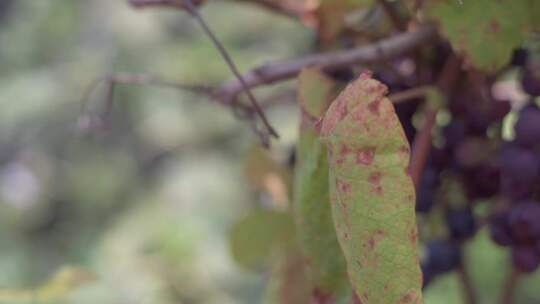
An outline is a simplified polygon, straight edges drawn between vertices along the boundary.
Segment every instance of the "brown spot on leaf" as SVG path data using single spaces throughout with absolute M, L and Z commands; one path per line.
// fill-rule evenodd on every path
M 368 238 L 367 244 L 369 249 L 372 250 L 374 249 L 377 244 L 384 236 L 385 235 L 383 231 L 381 230 L 377 230 L 373 235 Z
M 322 304 L 329 304 L 334 302 L 334 300 L 332 296 L 326 293 L 322 292 L 319 288 L 315 288 L 312 294 L 313 303 Z
M 417 243 L 418 235 L 417 231 L 414 227 L 413 229 L 411 229 L 409 234 L 409 238 L 411 242 L 411 243 L 415 245 Z
M 336 162 L 339 166 L 340 165 L 344 162 L 347 156 L 350 152 L 351 151 L 348 145 L 344 144 L 342 144 L 340 148 L 338 160 L 337 158 Z
M 381 181 L 382 173 L 380 172 L 373 172 L 368 178 L 369 183 L 372 185 L 373 190 L 377 195 L 381 195 L 383 191 L 382 192 L 382 187 L 380 183 Z
M 342 180 L 337 180 L 337 184 L 338 188 L 341 192 L 348 193 L 350 192 L 352 187 L 351 187 L 350 183 L 347 182 Z
M 358 110 L 355 110 L 351 115 L 353 119 L 354 120 L 359 123 L 363 123 L 365 120 L 365 116 L 362 111 Z
M 410 291 L 412 292 L 409 292 L 403 296 L 401 298 L 399 302 L 400 304 L 404 304 L 411 303 L 415 300 L 416 296 L 415 298 L 414 292 Z
M 492 19 L 488 25 L 488 29 L 489 33 L 495 34 L 499 32 L 500 30 L 500 25 L 498 21 L 494 19 L 493 20 Z
M 378 99 L 368 104 L 368 108 L 371 113 L 378 116 L 380 114 L 379 111 L 381 100 L 382 99 Z
M 375 152 L 375 148 L 373 147 L 366 147 L 368 148 L 363 148 L 359 149 L 356 153 L 356 163 L 358 164 L 367 165 L 371 165 L 373 161 Z
M 338 121 L 340 121 L 344 119 L 344 117 L 348 114 L 347 103 L 341 100 L 338 100 L 338 102 L 336 106 L 336 110 L 338 118 Z

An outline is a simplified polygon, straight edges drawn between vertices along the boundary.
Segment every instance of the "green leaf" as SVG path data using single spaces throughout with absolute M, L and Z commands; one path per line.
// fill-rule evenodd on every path
M 415 216 L 415 195 L 413 183 L 407 172 L 410 154 L 410 148 L 391 102 L 384 96 L 387 92 L 386 86 L 375 80 L 368 73 L 364 73 L 335 99 L 324 117 L 321 131 L 321 135 L 329 151 L 329 181 L 334 223 L 337 231 L 339 241 L 347 262 L 349 278 L 360 301 L 365 304 L 386 303 L 422 303 L 421 287 L 422 280 L 417 249 L 417 230 Z
M 268 264 L 273 255 L 280 250 L 289 246 L 294 240 L 294 224 L 289 213 L 270 210 L 256 210 L 240 220 L 232 227 L 230 234 L 230 249 L 234 260 L 242 267 L 253 270 L 257 270 Z
M 464 0 L 462 4 L 454 0 L 440 0 L 438 1 L 429 1 L 427 5 L 427 12 L 429 16 L 435 19 L 440 23 L 442 31 L 448 38 L 455 50 L 463 54 L 473 66 L 481 70 L 494 71 L 506 65 L 511 58 L 513 49 L 519 46 L 525 38 L 525 30 L 531 21 L 528 0 Z
M 338 294 L 343 292 L 348 285 L 347 281 L 346 264 L 338 242 L 332 218 L 329 194 L 327 150 L 320 140 L 316 125 L 327 109 L 333 95 L 336 84 L 317 69 L 306 69 L 299 75 L 299 101 L 302 111 L 302 116 L 299 142 L 297 148 L 297 161 L 295 173 L 293 199 L 293 208 L 299 242 L 303 253 L 308 263 L 308 274 L 314 294 L 320 297 L 328 297 L 335 298 Z

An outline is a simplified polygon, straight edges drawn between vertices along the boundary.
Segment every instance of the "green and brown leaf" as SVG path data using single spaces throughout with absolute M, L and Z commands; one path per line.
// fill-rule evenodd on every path
M 368 73 L 364 73 L 335 99 L 323 119 L 321 135 L 328 148 L 330 172 L 329 181 L 334 222 L 337 232 L 339 241 L 347 262 L 349 278 L 360 303 L 367 304 L 410 303 L 422 303 L 421 287 L 422 283 L 422 276 L 419 265 L 417 247 L 417 230 L 415 218 L 415 195 L 413 183 L 407 172 L 410 154 L 410 148 L 394 109 L 389 99 L 385 97 L 387 90 L 386 86 L 371 78 Z

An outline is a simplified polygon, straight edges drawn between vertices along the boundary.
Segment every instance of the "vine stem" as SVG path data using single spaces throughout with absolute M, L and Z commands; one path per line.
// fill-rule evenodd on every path
M 434 108 L 427 103 L 425 113 L 425 123 L 417 134 L 412 146 L 411 158 L 409 166 L 409 172 L 415 186 L 418 190 L 423 173 L 425 167 L 428 159 L 432 144 L 432 134 L 436 121 L 438 109 Z M 447 59 L 442 71 L 437 81 L 437 86 L 446 96 L 450 95 L 452 89 L 458 77 L 461 70 L 461 60 L 453 54 Z
M 508 275 L 505 283 L 503 289 L 501 297 L 501 304 L 512 304 L 512 300 L 514 295 L 515 289 L 519 280 L 520 276 L 520 274 L 517 270 L 513 269 Z

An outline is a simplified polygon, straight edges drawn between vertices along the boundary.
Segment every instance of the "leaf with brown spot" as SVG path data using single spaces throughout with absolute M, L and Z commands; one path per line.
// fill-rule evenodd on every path
M 339 241 L 347 262 L 349 277 L 360 303 L 371 304 L 402 303 L 422 303 L 421 286 L 422 278 L 418 260 L 415 213 L 415 195 L 412 180 L 405 170 L 408 165 L 410 150 L 392 104 L 385 96 L 387 90 L 385 86 L 365 73 L 343 91 L 334 101 L 325 115 L 322 124 L 321 135 L 329 150 L 330 182 L 330 196 L 336 201 L 332 205 L 333 217 Z
M 447 36 L 454 49 L 466 57 L 473 66 L 479 69 L 489 71 L 495 71 L 503 67 L 510 61 L 513 49 L 519 46 L 525 39 L 527 30 L 531 28 L 531 22 L 530 1 L 539 2 L 535 0 L 472 0 L 459 2 L 454 0 L 432 0 L 426 1 L 427 15 L 440 23 L 443 34 Z
M 336 84 L 317 69 L 306 69 L 299 75 L 299 86 L 298 97 L 302 112 L 302 120 L 300 130 L 300 137 L 297 149 L 297 161 L 294 180 L 293 207 L 298 236 L 301 248 L 307 262 L 307 270 L 313 292 L 313 296 L 318 299 L 327 298 L 336 298 L 350 289 L 347 279 L 346 264 L 338 242 L 332 218 L 328 185 L 328 173 L 327 150 L 320 140 L 317 123 L 326 111 L 334 95 Z M 347 187 L 344 183 L 343 187 Z

